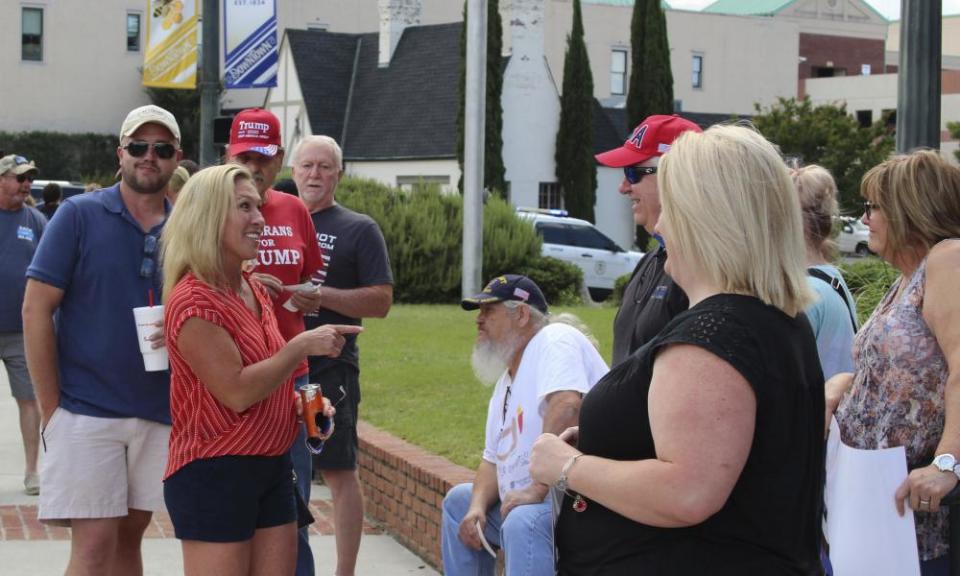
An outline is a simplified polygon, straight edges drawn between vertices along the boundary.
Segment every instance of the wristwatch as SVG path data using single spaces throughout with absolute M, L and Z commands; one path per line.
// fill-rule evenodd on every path
M 958 466 L 957 460 L 951 453 L 943 453 L 935 457 L 932 463 L 936 468 L 942 472 L 952 472 L 960 478 L 960 471 L 957 470 Z

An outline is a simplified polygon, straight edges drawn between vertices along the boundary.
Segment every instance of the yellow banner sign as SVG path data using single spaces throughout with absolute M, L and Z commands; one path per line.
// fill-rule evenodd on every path
M 195 89 L 196 85 L 198 48 L 199 22 L 196 0 L 149 0 L 147 18 L 147 46 L 143 70 L 143 85 L 164 88 Z

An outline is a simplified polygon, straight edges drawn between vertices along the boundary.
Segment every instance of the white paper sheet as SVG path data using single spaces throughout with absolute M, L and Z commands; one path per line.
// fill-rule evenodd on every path
M 894 499 L 896 490 L 908 474 L 904 447 L 875 450 L 860 450 L 841 443 L 838 423 L 832 418 L 827 450 L 825 500 L 827 514 L 824 531 L 830 546 L 830 558 L 835 576 L 920 576 L 919 562 L 913 513 L 909 508 L 903 518 L 897 514 Z

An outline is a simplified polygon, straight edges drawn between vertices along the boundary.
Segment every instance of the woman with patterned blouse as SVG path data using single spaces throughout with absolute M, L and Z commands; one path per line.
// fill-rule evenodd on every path
M 894 495 L 901 516 L 908 505 L 915 513 L 922 575 L 948 575 L 947 510 L 940 507 L 940 500 L 957 484 L 960 467 L 956 467 L 960 452 L 960 298 L 957 289 L 960 283 L 960 170 L 934 152 L 925 150 L 892 158 L 867 172 L 861 185 L 865 211 L 863 220 L 870 228 L 869 248 L 901 273 L 857 335 L 853 347 L 855 373 L 841 373 L 827 382 L 827 416 L 835 408 L 843 442 L 864 450 L 904 445 L 911 474 Z

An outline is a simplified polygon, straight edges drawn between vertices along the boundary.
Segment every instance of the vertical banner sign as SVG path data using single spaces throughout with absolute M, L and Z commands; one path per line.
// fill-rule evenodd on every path
M 199 28 L 198 19 L 197 0 L 148 0 L 147 23 L 147 46 L 143 71 L 143 84 L 152 87 L 186 89 L 194 89 L 196 85 Z
M 278 65 L 278 53 L 276 6 L 275 0 L 225 0 L 224 19 L 224 51 L 225 57 L 224 80 L 227 89 L 275 87 Z

